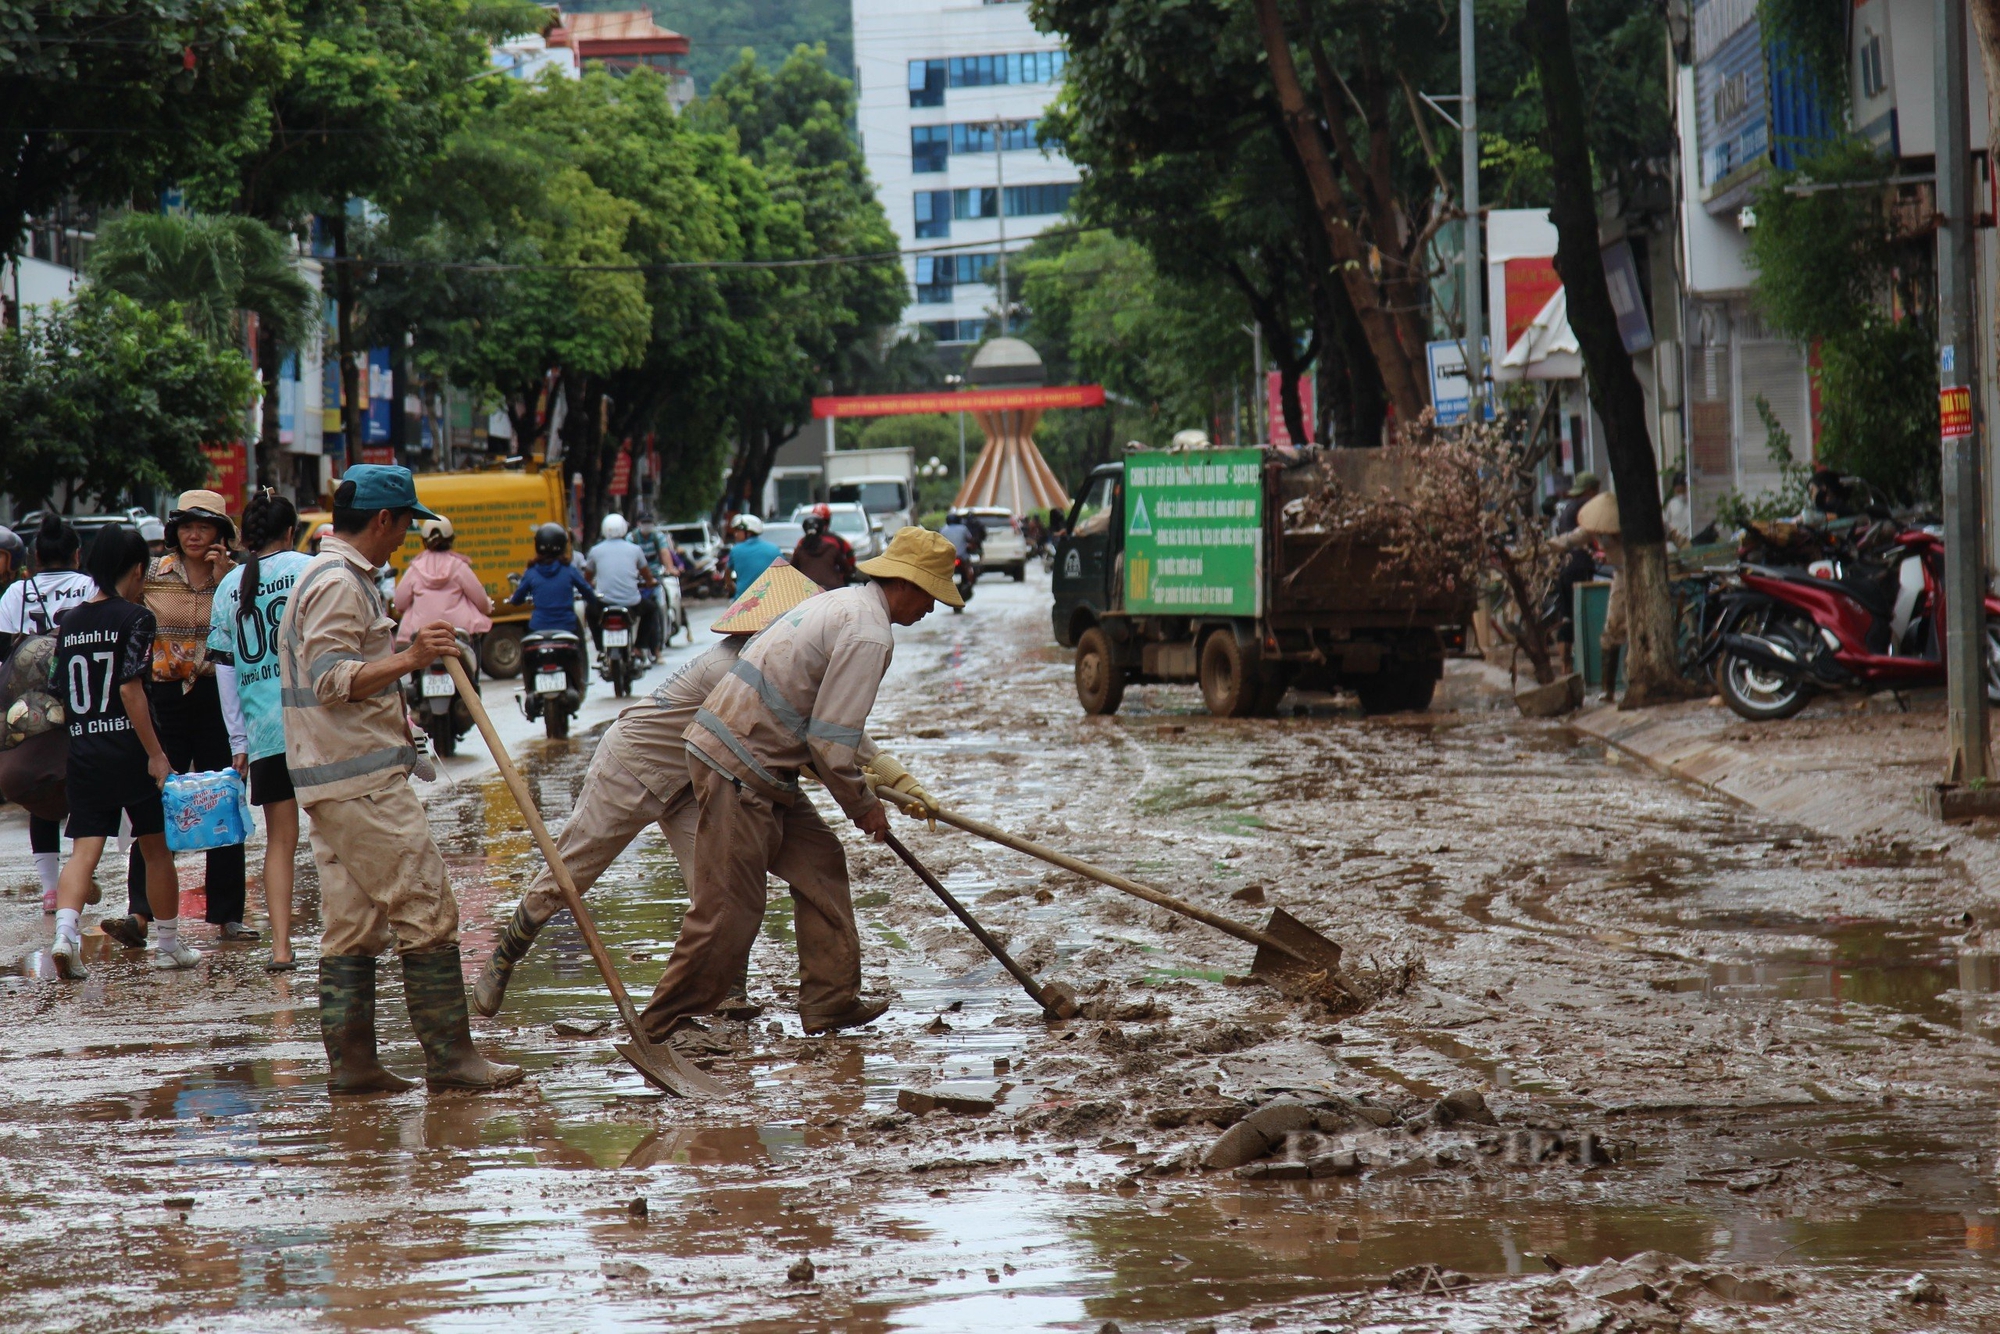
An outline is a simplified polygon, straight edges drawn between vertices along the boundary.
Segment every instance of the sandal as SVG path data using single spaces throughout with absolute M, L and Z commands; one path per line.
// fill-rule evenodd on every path
M 106 917 L 100 920 L 99 925 L 105 935 L 126 949 L 144 949 L 148 943 L 149 922 L 129 914 L 113 917 Z
M 295 957 L 290 959 L 282 960 L 272 958 L 265 961 L 263 968 L 267 973 L 291 972 L 297 969 L 298 963 Z
M 242 942 L 261 940 L 261 932 L 240 922 L 227 922 L 219 925 L 220 938 L 225 941 Z

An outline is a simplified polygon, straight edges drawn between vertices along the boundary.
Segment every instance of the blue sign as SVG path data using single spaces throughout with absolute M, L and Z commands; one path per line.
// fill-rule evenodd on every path
M 1440 340 L 1426 344 L 1434 419 L 1439 425 L 1456 425 L 1466 418 L 1470 386 L 1465 373 L 1463 346 L 1459 340 Z M 1492 421 L 1495 416 L 1495 392 L 1491 374 L 1490 339 L 1482 338 L 1484 389 L 1482 402 L 1485 420 Z
M 366 370 L 367 409 L 364 425 L 364 443 L 370 445 L 387 445 L 391 439 L 393 400 L 393 374 L 390 348 L 378 347 L 369 349 Z

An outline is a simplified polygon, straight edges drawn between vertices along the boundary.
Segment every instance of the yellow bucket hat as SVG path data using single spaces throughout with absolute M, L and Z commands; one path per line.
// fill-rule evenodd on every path
M 898 530 L 883 554 L 858 564 L 856 569 L 872 578 L 900 578 L 915 584 L 946 605 L 961 608 L 964 602 L 953 582 L 956 552 L 951 542 L 940 534 L 920 527 L 910 526 Z
M 714 632 L 722 634 L 754 634 L 764 629 L 779 617 L 823 590 L 820 585 L 794 568 L 780 556 L 734 601 L 711 627 Z

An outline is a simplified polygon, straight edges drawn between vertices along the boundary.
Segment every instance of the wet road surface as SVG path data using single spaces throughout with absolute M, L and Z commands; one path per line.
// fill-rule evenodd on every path
M 596 1038 L 560 1038 L 552 1028 L 615 1019 L 568 918 L 546 931 L 481 1040 L 531 1071 L 524 1087 L 496 1095 L 327 1100 L 306 930 L 299 975 L 266 976 L 257 947 L 216 947 L 193 974 L 154 975 L 137 955 L 102 958 L 81 986 L 34 980 L 43 924 L 21 833 L 0 854 L 0 942 L 11 948 L 0 1000 L 0 1329 L 547 1328 L 913 1329 L 1592 1328 L 1586 1286 L 1552 1272 L 1657 1248 L 1721 1274 L 1765 1274 L 1779 1296 L 1679 1301 L 1690 1328 L 1987 1328 L 1995 1319 L 1994 959 L 1981 934 L 1993 904 L 1931 850 L 1816 838 L 1659 779 L 1553 727 L 1515 719 L 1477 667 L 1457 665 L 1432 714 L 1365 720 L 1333 699 L 1293 697 L 1283 720 L 1212 721 L 1190 687 L 1136 687 L 1115 719 L 1083 719 L 1047 630 L 1045 586 L 983 582 L 969 610 L 905 630 L 871 730 L 948 804 L 1252 922 L 1281 905 L 1345 945 L 1349 970 L 1383 993 L 1366 1013 L 1343 1015 L 1244 980 L 1250 947 L 1016 854 L 898 820 L 904 838 L 1036 974 L 1076 986 L 1091 1016 L 1053 1027 L 895 860 L 847 831 L 869 985 L 897 998 L 885 1019 L 861 1033 L 806 1040 L 797 1026 L 788 898 L 777 885 L 750 973 L 766 1015 L 697 1040 L 730 1096 L 705 1107 L 660 1098 Z M 539 859 L 502 787 L 489 775 L 437 786 L 428 799 L 461 903 L 468 969 L 476 968 Z M 1187 1169 L 1233 1114 L 1278 1095 L 1346 1101 L 1389 1126 L 1335 1136 L 1364 1167 L 1339 1179 L 1259 1182 Z M 602 929 L 632 988 L 648 990 L 669 954 L 686 895 L 664 840 L 647 834 L 592 891 Z M 552 825 L 571 809 L 594 741 L 516 748 Z M 1399 1128 L 1443 1092 L 1479 1088 L 1500 1124 Z M 984 1117 L 899 1112 L 897 1090 L 945 1084 L 998 1101 Z M 393 965 L 384 965 L 384 1044 L 390 1066 L 418 1067 Z M 1399 1295 L 1384 1280 L 1423 1264 L 1472 1277 L 1472 1287 Z M 1900 1286 L 1921 1269 L 1946 1301 L 1911 1301 Z M 309 865 L 300 884 L 304 923 L 317 919 Z

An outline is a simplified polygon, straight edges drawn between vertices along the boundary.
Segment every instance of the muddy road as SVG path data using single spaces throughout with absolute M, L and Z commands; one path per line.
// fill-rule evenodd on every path
M 1339 941 L 1368 1008 L 1344 1013 L 1246 979 L 1251 947 L 964 834 L 897 822 L 904 839 L 1037 975 L 1067 981 L 1089 1002 L 1086 1018 L 1051 1026 L 899 862 L 849 836 L 868 984 L 897 1002 L 870 1030 L 806 1040 L 796 1020 L 789 902 L 777 886 L 750 973 L 764 1016 L 689 1039 L 731 1095 L 702 1107 L 660 1098 L 596 1038 L 556 1035 L 615 1018 L 568 920 L 546 931 L 482 1039 L 531 1071 L 524 1087 L 494 1097 L 405 1095 L 328 1105 L 310 972 L 271 978 L 256 948 L 215 946 L 193 974 L 154 975 L 136 955 L 102 958 L 82 986 L 34 980 L 43 927 L 22 830 L 5 825 L 0 877 L 0 1330 L 549 1329 L 941 1330 L 1702 1329 L 1991 1328 L 2000 1318 L 1994 1083 L 2000 908 L 1931 848 L 1817 838 L 1666 781 L 1510 710 L 1482 667 L 1457 663 L 1431 714 L 1366 720 L 1334 699 L 1293 697 L 1279 721 L 1211 721 L 1191 688 L 1135 688 L 1116 719 L 1084 720 L 1047 629 L 1045 586 L 984 582 L 968 611 L 905 630 L 871 730 L 949 804 L 1256 924 L 1280 905 Z M 538 856 L 495 778 L 429 794 L 462 907 L 469 969 L 478 967 Z M 648 990 L 669 954 L 686 894 L 664 840 L 649 834 L 613 866 L 592 897 L 629 985 Z M 575 800 L 594 737 L 517 751 L 554 825 Z M 384 1043 L 390 1066 L 419 1064 L 389 968 Z M 969 1111 L 902 1111 L 898 1093 L 941 1089 Z M 301 870 L 303 921 L 316 922 L 315 882 Z

